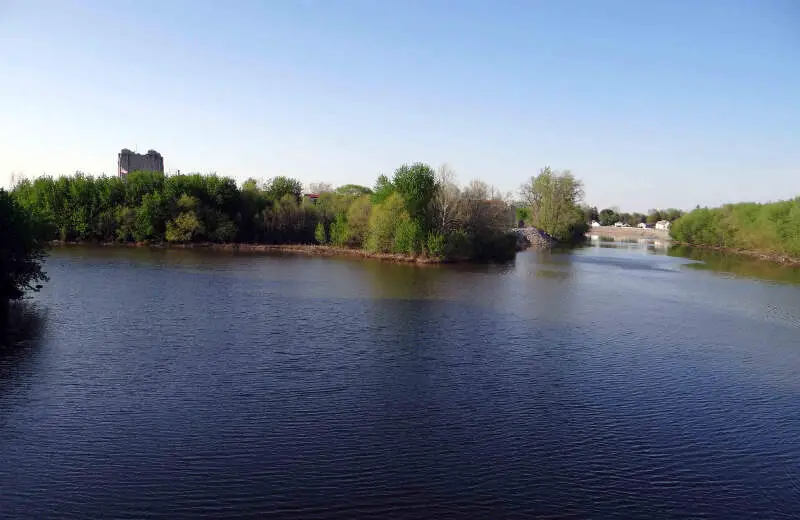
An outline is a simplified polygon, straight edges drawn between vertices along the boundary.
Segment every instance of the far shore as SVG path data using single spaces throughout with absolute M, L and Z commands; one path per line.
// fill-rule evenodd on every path
M 587 238 L 593 235 L 622 239 L 629 238 L 649 238 L 661 240 L 671 240 L 668 231 L 657 230 L 653 228 L 623 227 L 605 226 L 591 228 L 586 234 Z
M 722 253 L 746 256 L 764 261 L 791 267 L 800 267 L 800 258 L 768 252 L 711 246 L 683 243 L 672 240 L 667 231 L 657 230 L 650 228 L 643 229 L 630 227 L 626 228 L 611 226 L 602 226 L 596 228 L 592 228 L 586 233 L 586 237 L 597 236 L 623 240 L 628 239 L 654 239 L 667 242 L 671 245 L 678 245 L 687 246 L 695 249 L 717 251 Z

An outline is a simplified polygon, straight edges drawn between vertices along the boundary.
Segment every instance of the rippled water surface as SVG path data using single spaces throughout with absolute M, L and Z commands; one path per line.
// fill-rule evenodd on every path
M 602 246 L 561 253 L 523 253 L 509 266 L 411 267 L 356 260 L 276 256 L 240 256 L 183 251 L 58 249 L 46 265 L 52 279 L 26 310 L 31 340 L 0 352 L 0 518 L 513 518 L 800 518 L 800 287 L 790 273 L 768 279 L 692 268 L 690 262 L 651 245 Z

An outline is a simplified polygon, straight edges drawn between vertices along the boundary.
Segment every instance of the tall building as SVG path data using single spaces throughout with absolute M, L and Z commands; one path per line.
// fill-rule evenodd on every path
M 135 153 L 128 149 L 122 149 L 118 156 L 118 173 L 119 177 L 124 178 L 130 172 L 139 170 L 144 171 L 149 171 L 164 172 L 164 164 L 163 157 L 156 151 L 151 149 L 145 154 L 141 154 Z

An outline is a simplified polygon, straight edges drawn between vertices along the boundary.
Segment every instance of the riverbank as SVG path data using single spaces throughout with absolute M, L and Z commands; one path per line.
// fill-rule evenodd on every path
M 130 248 L 185 249 L 204 249 L 245 253 L 281 253 L 333 257 L 352 257 L 370 259 L 398 263 L 433 264 L 454 263 L 456 260 L 448 260 L 423 256 L 415 256 L 391 253 L 376 253 L 361 249 L 311 244 L 259 244 L 237 243 L 213 243 L 209 242 L 197 243 L 131 242 L 122 243 L 112 242 L 74 242 L 52 241 L 51 245 L 56 247 L 67 246 L 125 247 Z

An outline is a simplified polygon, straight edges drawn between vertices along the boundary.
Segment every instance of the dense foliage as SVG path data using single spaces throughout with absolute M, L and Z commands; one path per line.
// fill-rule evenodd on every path
M 392 177 L 380 176 L 374 189 L 355 185 L 346 185 L 335 189 L 324 183 L 313 184 L 314 198 L 303 196 L 301 182 L 287 177 L 277 177 L 265 182 L 249 179 L 239 186 L 231 179 L 214 175 L 166 175 L 153 172 L 132 172 L 124 178 L 87 176 L 79 173 L 72 176 L 46 177 L 21 181 L 13 190 L 15 200 L 43 224 L 48 238 L 70 241 L 130 242 L 234 242 L 275 244 L 290 243 L 316 243 L 367 249 L 377 253 L 392 253 L 452 259 L 508 259 L 514 255 L 514 241 L 507 230 L 513 225 L 513 210 L 505 202 L 489 199 L 487 190 L 476 192 L 468 187 L 462 191 L 449 177 L 442 180 L 434 170 L 421 162 L 399 167 Z
M 0 311 L 4 310 L 8 301 L 21 298 L 26 290 L 38 290 L 40 281 L 46 281 L 47 277 L 42 270 L 41 263 L 44 253 L 43 245 L 40 239 L 40 232 L 35 221 L 25 209 L 19 205 L 9 193 L 4 190 L 0 189 Z
M 581 204 L 584 195 L 582 182 L 576 179 L 569 171 L 555 172 L 546 167 L 522 186 L 521 190 L 523 198 L 530 209 L 530 224 L 547 233 L 559 241 L 571 241 L 582 238 L 588 227 Z
M 767 204 L 749 203 L 729 204 L 715 209 L 699 208 L 685 215 L 673 223 L 670 233 L 675 240 L 688 244 L 746 250 L 800 258 L 800 197 L 790 200 Z

